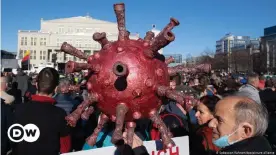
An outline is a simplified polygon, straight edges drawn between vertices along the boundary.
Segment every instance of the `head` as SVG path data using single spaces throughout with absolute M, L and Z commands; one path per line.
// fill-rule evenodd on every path
M 7 89 L 8 83 L 7 78 L 5 76 L 1 76 L 1 91 L 5 91 Z
M 171 89 L 175 89 L 176 87 L 176 83 L 173 79 L 171 82 L 170 80 L 170 87 Z
M 46 96 L 52 96 L 54 94 L 55 90 L 58 85 L 59 81 L 59 75 L 57 71 L 53 68 L 47 67 L 43 69 L 39 72 L 37 79 L 37 84 L 38 94 Z
M 230 96 L 232 97 L 227 97 L 223 99 L 218 102 L 215 108 L 214 118 L 209 122 L 209 127 L 213 129 L 213 143 L 219 147 L 225 147 L 234 143 L 240 141 L 256 136 L 264 134 L 267 128 L 268 124 L 268 113 L 265 107 L 246 97 Z
M 190 79 L 189 82 L 189 86 L 191 87 L 195 86 L 194 79 Z
M 258 88 L 260 82 L 259 79 L 259 75 L 254 73 L 249 75 L 248 76 L 248 84 L 250 84 L 257 88 Z
M 68 79 L 64 78 L 65 79 L 61 79 L 58 86 L 57 92 L 60 93 L 65 94 L 69 93 L 70 81 Z
M 202 125 L 207 123 L 214 118 L 213 113 L 214 115 L 214 110 L 217 103 L 220 99 L 216 96 L 204 96 L 200 98 L 200 102 L 197 106 L 197 110 L 195 115 L 197 119 L 199 125 Z

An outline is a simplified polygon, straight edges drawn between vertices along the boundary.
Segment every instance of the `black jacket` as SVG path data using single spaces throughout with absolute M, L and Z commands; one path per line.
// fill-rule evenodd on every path
M 55 102 L 55 100 L 49 97 L 34 95 L 31 101 L 25 104 L 19 104 L 15 111 L 15 123 L 21 124 L 23 127 L 27 124 L 34 124 L 38 127 L 40 131 L 40 135 L 37 141 L 31 143 L 23 141 L 15 144 L 13 147 L 13 155 L 58 155 L 60 151 L 62 151 L 63 146 L 61 140 L 69 136 L 70 132 L 70 129 L 65 120 L 66 112 L 62 109 L 53 105 Z M 71 145 L 68 143 L 68 147 Z
M 244 155 L 260 154 L 260 152 L 263 154 L 271 154 L 272 150 L 270 145 L 265 137 L 261 136 L 255 136 L 257 137 L 252 137 L 241 141 L 233 144 L 222 149 L 217 153 L 215 154 L 220 154 L 222 155 L 231 153 L 231 155 L 238 155 L 242 154 Z
M 6 154 L 9 149 L 9 141 L 7 133 L 9 126 L 12 125 L 12 109 L 10 105 L 6 104 L 5 103 L 3 99 L 1 97 L 1 154 Z

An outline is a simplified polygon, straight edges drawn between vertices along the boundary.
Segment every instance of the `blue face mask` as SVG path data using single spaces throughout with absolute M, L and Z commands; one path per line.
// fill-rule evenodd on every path
M 238 131 L 238 129 L 236 130 L 232 133 L 228 135 L 223 136 L 218 139 L 213 141 L 213 144 L 220 148 L 224 148 L 225 147 L 233 144 L 237 142 L 238 141 L 230 142 L 229 144 L 229 137 L 231 136 Z

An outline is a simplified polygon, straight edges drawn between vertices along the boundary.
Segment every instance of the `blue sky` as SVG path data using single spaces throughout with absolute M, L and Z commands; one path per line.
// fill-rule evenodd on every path
M 180 21 L 180 25 L 173 30 L 176 36 L 176 40 L 164 49 L 165 54 L 179 53 L 185 56 L 189 54 L 194 55 L 198 55 L 207 48 L 215 51 L 215 41 L 219 39 L 225 34 L 230 32 L 236 35 L 245 35 L 253 37 L 259 37 L 263 35 L 263 28 L 276 25 L 276 0 L 172 0 L 168 1 L 162 0 L 123 0 L 119 1 L 113 0 L 80 0 L 76 1 L 64 0 L 2 0 L 2 7 L 1 11 L 2 21 L 1 25 L 2 35 L 1 41 L 3 49 L 16 52 L 17 48 L 17 30 L 40 30 L 40 18 L 51 19 L 78 16 L 85 16 L 88 12 L 92 18 L 115 22 L 116 20 L 112 5 L 117 2 L 124 2 L 126 5 L 126 21 L 127 29 L 133 32 L 137 32 L 143 36 L 150 29 L 152 24 L 155 24 L 158 29 L 162 29 L 169 21 L 169 17 L 175 17 Z

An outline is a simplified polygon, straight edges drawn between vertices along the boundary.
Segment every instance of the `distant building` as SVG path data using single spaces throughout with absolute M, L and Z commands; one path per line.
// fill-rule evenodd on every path
M 231 59 L 230 65 L 232 66 L 232 72 L 253 72 L 254 68 L 255 70 L 254 63 L 258 64 L 256 57 L 256 54 L 259 53 L 260 53 L 259 47 L 253 45 L 251 46 L 247 46 L 244 48 L 232 48 Z
M 192 57 L 186 58 L 186 66 L 191 67 L 189 66 L 194 66 L 200 64 L 206 63 L 210 64 L 212 63 L 212 59 L 214 59 L 209 56 L 199 56 L 197 57 Z
M 168 55 L 164 55 L 166 59 L 167 59 L 172 56 L 173 57 L 175 61 L 172 63 L 168 65 L 170 66 L 175 66 L 183 63 L 182 55 L 180 54 L 170 54 L 172 55 L 166 54 Z
M 275 26 L 269 27 L 264 29 L 264 36 L 261 37 L 261 50 L 260 57 L 262 60 L 262 64 L 260 67 L 260 68 L 262 71 L 263 72 L 272 72 L 276 73 L 276 24 Z
M 101 45 L 97 42 L 92 39 L 93 33 L 98 32 L 106 32 L 108 40 L 113 41 L 117 40 L 118 36 L 118 32 L 117 23 L 110 22 L 101 20 L 95 19 L 89 16 L 77 16 L 79 17 L 64 18 L 60 19 L 46 20 L 41 19 L 41 25 L 40 30 L 18 30 L 18 45 L 17 58 L 22 59 L 25 51 L 30 50 L 30 67 L 36 67 L 43 63 L 46 64 L 52 61 L 52 55 L 57 53 L 57 62 L 63 63 L 71 60 L 79 62 L 83 62 L 84 61 L 77 58 L 67 54 L 58 52 L 55 51 L 59 50 L 63 42 L 67 42 L 71 44 L 77 48 L 85 52 L 86 54 L 91 55 L 101 49 Z M 140 35 L 131 33 L 130 36 L 131 39 L 138 39 Z
M 220 40 L 216 41 L 216 53 L 227 53 L 228 55 L 228 72 L 232 72 L 233 70 L 232 62 L 231 57 L 232 50 L 242 50 L 246 49 L 248 45 L 254 46 L 254 48 L 258 48 L 260 45 L 260 40 L 258 39 L 250 39 L 250 37 L 248 36 L 236 36 L 229 33 L 230 34 L 227 34 L 222 38 Z
M 250 37 L 248 36 L 235 36 L 231 34 L 226 34 L 224 37 L 217 41 L 216 42 L 216 53 L 227 53 L 231 52 L 231 48 L 246 45 L 250 42 Z
M 19 66 L 18 64 L 18 60 L 16 60 L 16 54 L 3 50 L 1 50 L 1 65 L 0 67 L 2 71 L 5 68 L 17 69 Z
M 14 54 L 14 53 L 3 50 L 1 50 L 1 59 L 15 59 L 16 58 L 16 54 Z

